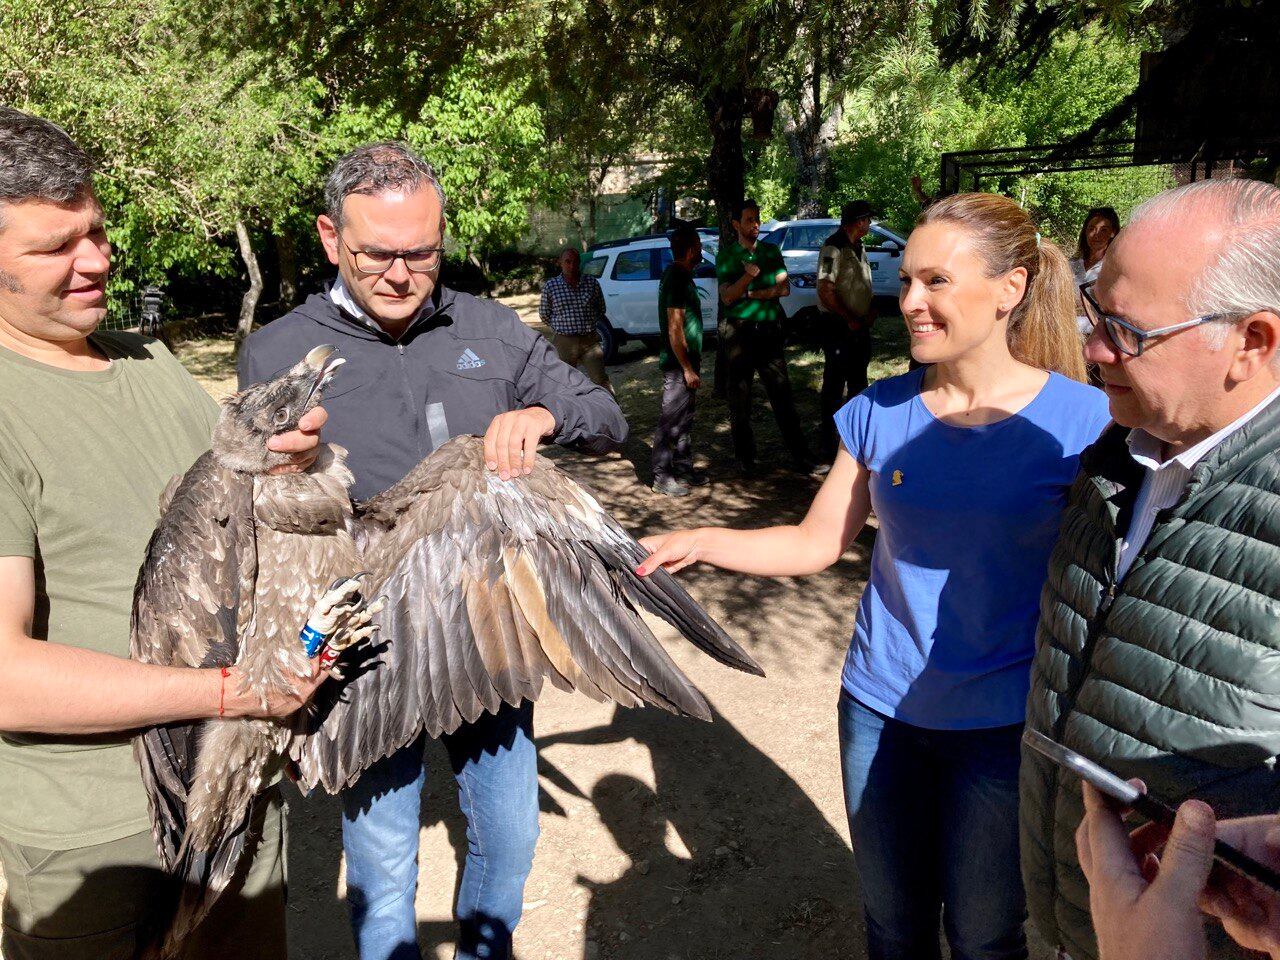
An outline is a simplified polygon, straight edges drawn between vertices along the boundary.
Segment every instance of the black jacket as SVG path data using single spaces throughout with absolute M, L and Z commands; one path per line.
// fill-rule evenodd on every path
M 327 390 L 323 405 L 330 416 L 322 436 L 346 448 L 355 480 L 351 495 L 364 500 L 392 486 L 449 437 L 466 434 L 482 435 L 497 414 L 534 405 L 544 406 L 556 419 L 555 441 L 598 453 L 619 449 L 627 435 L 627 423 L 611 394 L 559 360 L 550 344 L 503 305 L 439 287 L 432 302 L 397 341 L 374 325 L 340 310 L 326 293 L 309 297 L 303 305 L 251 335 L 241 347 L 238 369 L 240 387 L 267 380 L 300 361 L 313 346 L 331 343 L 346 361 Z

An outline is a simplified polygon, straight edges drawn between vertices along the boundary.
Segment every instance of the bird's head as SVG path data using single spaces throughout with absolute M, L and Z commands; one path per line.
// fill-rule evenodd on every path
M 250 387 L 226 399 L 212 437 L 212 451 L 221 465 L 229 469 L 248 474 L 265 474 L 273 468 L 290 462 L 289 455 L 268 450 L 266 443 L 272 436 L 295 431 L 302 416 L 320 404 L 324 389 L 344 360 L 336 357 L 334 346 L 322 345 L 314 348 L 299 363 L 272 380 Z

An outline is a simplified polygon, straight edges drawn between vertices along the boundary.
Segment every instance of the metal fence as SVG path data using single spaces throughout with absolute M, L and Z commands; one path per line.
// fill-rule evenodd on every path
M 1042 232 L 1059 243 L 1070 256 L 1078 239 L 1078 233 L 1089 210 L 1105 206 L 1115 209 L 1122 223 L 1126 222 L 1133 208 L 1155 194 L 1186 181 L 1174 164 L 1085 171 L 1053 171 L 990 179 L 984 185 L 985 189 L 1004 193 L 1029 211 Z
M 940 182 L 942 195 L 969 190 L 992 189 L 992 183 L 1028 175 L 1075 172 L 1079 173 L 1143 167 L 1169 167 L 1182 182 L 1235 175 L 1249 162 L 1275 156 L 1280 150 L 1280 141 L 1273 137 L 1225 139 L 1209 142 L 1148 140 L 1080 141 L 944 153 L 940 163 Z

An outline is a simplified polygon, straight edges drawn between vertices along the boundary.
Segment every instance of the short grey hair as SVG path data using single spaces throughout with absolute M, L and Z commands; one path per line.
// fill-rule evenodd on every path
M 1207 222 L 1223 231 L 1216 257 L 1195 280 L 1185 302 L 1190 316 L 1220 315 L 1233 321 L 1264 310 L 1280 315 L 1280 189 L 1266 182 L 1244 179 L 1203 180 L 1158 194 L 1133 210 L 1128 222 L 1195 220 L 1200 227 Z M 1230 323 L 1208 323 L 1199 328 L 1212 349 L 1222 349 L 1230 329 Z
M 352 194 L 375 195 L 392 192 L 413 192 L 429 184 L 439 199 L 443 213 L 446 202 L 445 194 L 433 168 L 405 143 L 387 141 L 366 145 L 353 150 L 338 159 L 325 184 L 326 213 L 336 227 L 341 228 L 343 202 Z
M 0 106 L 0 229 L 4 224 L 4 204 L 35 200 L 67 204 L 92 190 L 93 162 L 62 128 L 51 122 L 7 106 Z

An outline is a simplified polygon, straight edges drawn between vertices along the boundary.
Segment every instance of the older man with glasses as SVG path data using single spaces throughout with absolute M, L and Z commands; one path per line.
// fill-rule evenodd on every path
M 381 143 L 357 149 L 338 160 L 325 186 L 326 212 L 317 218 L 321 243 L 339 274 L 330 288 L 248 338 L 238 361 L 241 387 L 270 378 L 320 343 L 336 344 L 346 362 L 326 398 L 326 438 L 347 448 L 356 499 L 366 499 L 398 482 L 425 456 L 454 435 L 485 435 L 487 465 L 503 480 L 529 473 L 539 444 L 546 439 L 599 452 L 620 447 L 628 427 L 610 393 L 558 359 L 550 344 L 504 306 L 450 290 L 439 283 L 445 232 L 445 195 L 431 167 L 403 144 Z M 467 820 L 468 851 L 455 906 L 460 927 L 456 957 L 508 958 L 538 831 L 538 779 L 532 733 L 532 703 L 481 716 L 443 739 L 458 786 L 460 806 Z M 423 743 L 408 746 L 371 768 L 343 794 L 347 897 L 361 960 L 419 959 L 415 910 L 420 797 L 424 783 Z
M 1125 778 L 1141 778 L 1152 792 L 1175 804 L 1191 797 L 1208 802 L 1219 816 L 1237 817 L 1280 810 L 1280 562 L 1280 359 L 1280 190 L 1266 183 L 1240 180 L 1197 183 L 1160 194 L 1138 208 L 1112 245 L 1097 281 L 1081 288 L 1090 327 L 1085 358 L 1097 365 L 1115 423 L 1081 458 L 1082 471 L 1070 495 L 1043 596 L 1027 723 Z M 1083 814 L 1079 780 L 1027 751 L 1022 764 L 1022 855 L 1030 912 L 1042 935 L 1074 958 L 1166 955 L 1162 924 L 1144 913 L 1157 898 L 1094 897 L 1105 916 L 1090 917 L 1089 887 L 1077 859 L 1074 836 Z M 1150 949 L 1117 951 L 1144 938 Z

